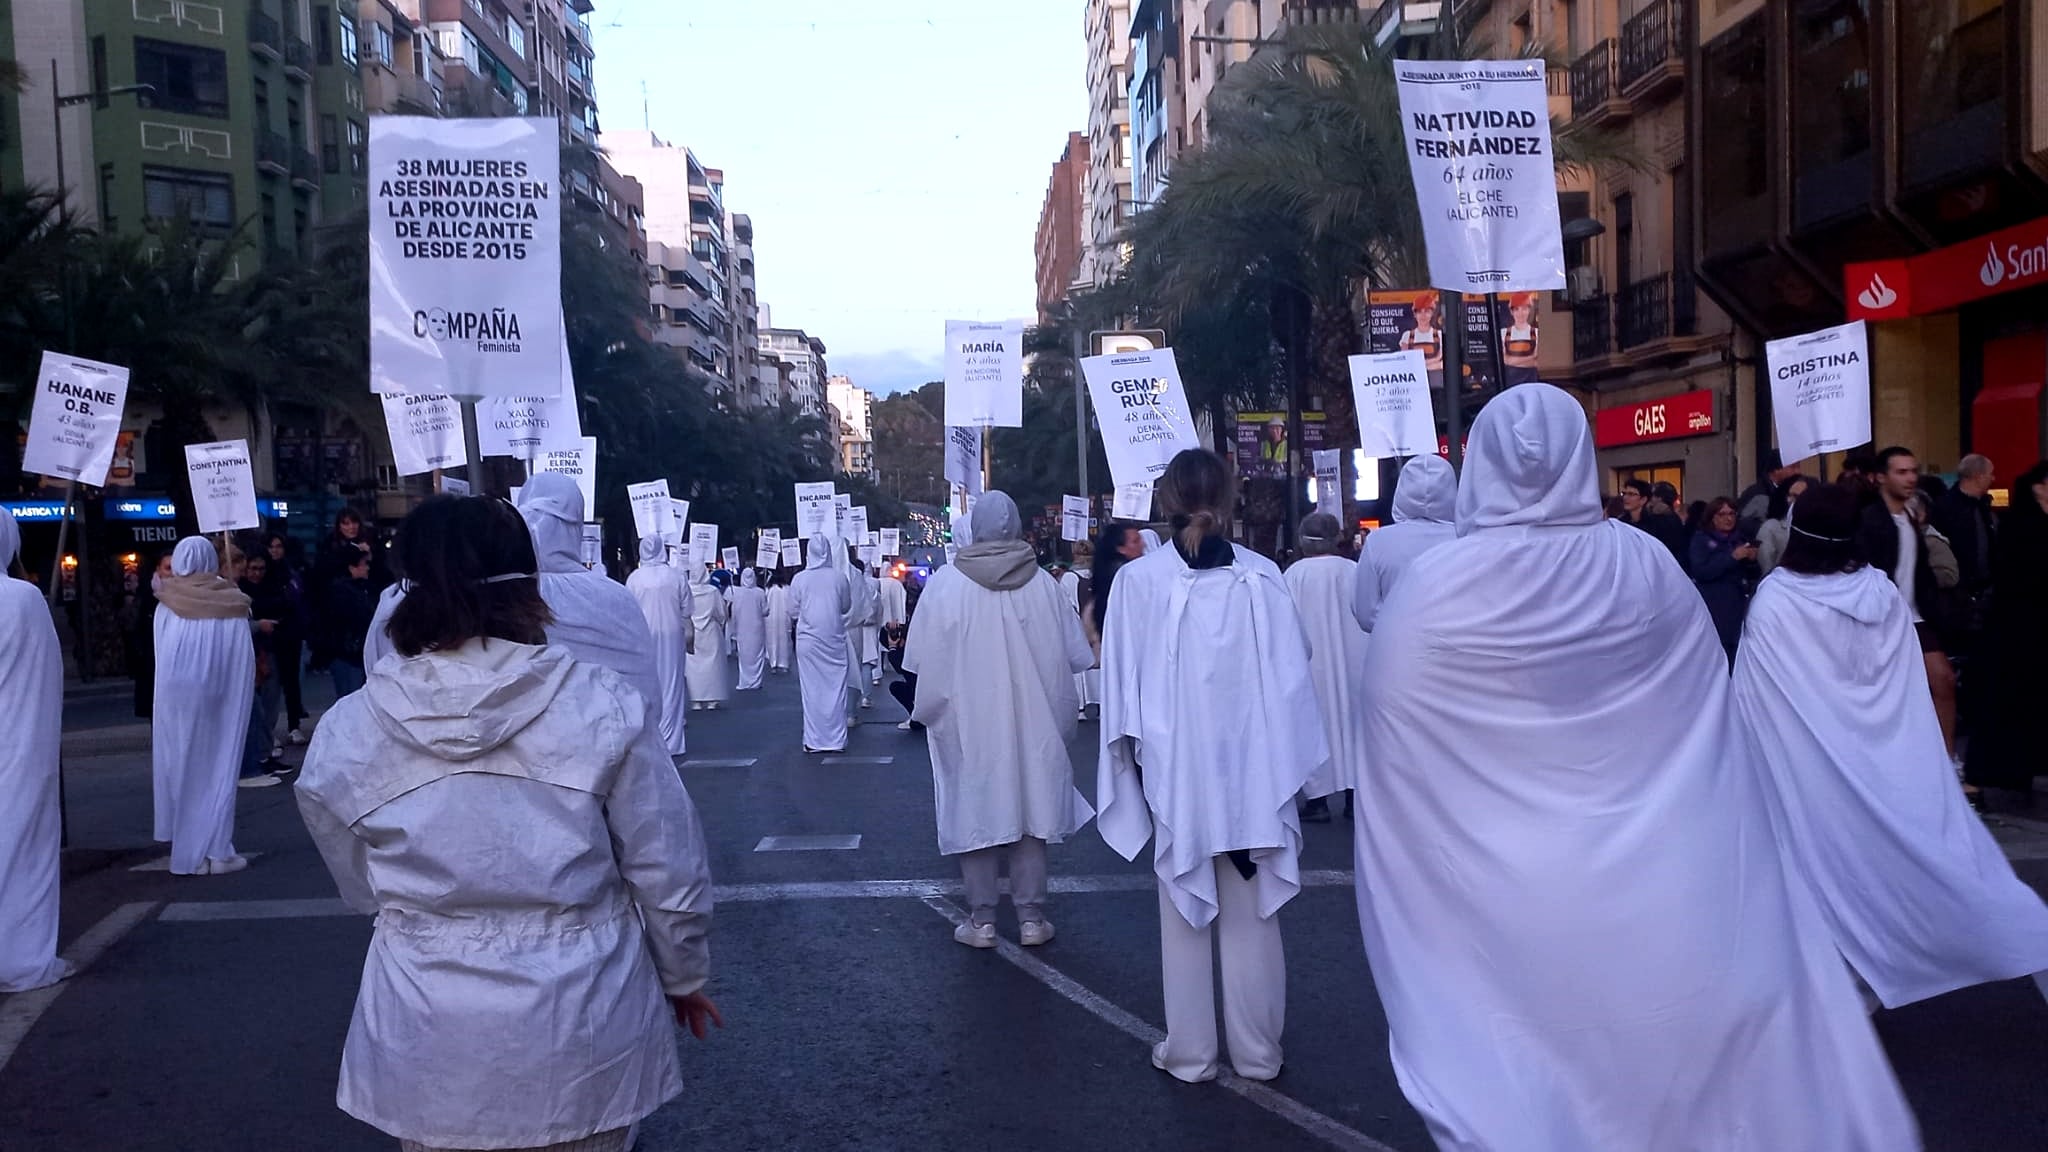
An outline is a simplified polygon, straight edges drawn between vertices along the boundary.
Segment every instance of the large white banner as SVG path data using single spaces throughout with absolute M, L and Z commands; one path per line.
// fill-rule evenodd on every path
M 467 463 L 460 404 L 448 395 L 387 395 L 381 397 L 396 468 L 400 476 L 413 476 L 438 470 L 464 467 Z
M 560 292 L 560 125 L 554 117 L 466 119 L 372 116 L 369 129 L 371 390 L 381 393 L 444 393 L 461 397 L 551 395 L 561 391 L 563 341 Z
M 880 530 L 879 537 L 879 543 L 884 555 L 898 557 L 903 555 L 902 547 L 901 530 L 896 528 L 885 528 Z
M 1151 482 L 1160 475 L 1177 452 L 1201 447 L 1171 347 L 1085 358 L 1082 367 L 1101 430 L 1113 480 L 1117 486 Z
M 1537 60 L 1394 61 L 1400 107 L 1427 250 L 1432 287 L 1474 293 L 1563 289 L 1566 285 L 1544 62 Z
M 571 476 L 576 482 L 583 497 L 585 514 L 594 515 L 596 506 L 596 479 L 595 466 L 598 444 L 594 437 L 581 437 L 575 449 L 546 451 L 532 461 L 532 472 L 536 474 L 551 473 Z
M 1088 537 L 1090 514 L 1089 501 L 1086 496 L 1062 495 L 1061 540 L 1072 542 L 1085 541 Z
M 782 545 L 780 528 L 768 528 L 759 531 L 756 550 L 755 567 L 763 569 L 773 570 L 778 566 Z
M 949 320 L 945 322 L 945 423 L 950 427 L 1020 427 L 1022 423 L 1023 353 L 1023 321 L 1017 320 L 986 322 Z
M 187 445 L 186 454 L 196 516 L 200 533 L 208 534 L 260 527 L 250 454 L 246 440 L 237 440 Z
M 129 368 L 46 351 L 42 353 L 21 470 L 48 477 L 59 477 L 95 487 L 104 485 L 118 440 L 129 380 Z
M 1765 352 L 1779 452 L 1787 467 L 1822 453 L 1858 447 L 1872 440 L 1871 394 L 1866 323 L 1860 320 L 1803 335 L 1767 342 Z
M 693 569 L 711 566 L 718 560 L 718 525 L 698 523 L 690 525 L 689 548 L 689 563 Z
M 817 536 L 834 534 L 835 489 L 831 481 L 795 484 L 795 495 L 797 530 L 800 541 L 806 543 Z
M 1412 349 L 1407 351 L 1348 356 L 1356 417 L 1363 453 L 1369 457 L 1408 457 L 1436 452 L 1438 436 L 1424 352 Z
M 781 566 L 786 568 L 799 569 L 804 566 L 804 560 L 803 553 L 804 543 L 796 540 L 782 541 L 781 548 Z
M 982 446 L 983 432 L 978 427 L 946 427 L 945 477 L 949 482 L 962 488 L 969 494 L 978 495 L 982 490 Z
M 664 479 L 626 485 L 635 526 L 636 538 L 641 540 L 652 539 L 667 541 L 675 538 L 676 530 L 670 521 L 674 513 L 674 503 L 669 495 L 668 481 Z

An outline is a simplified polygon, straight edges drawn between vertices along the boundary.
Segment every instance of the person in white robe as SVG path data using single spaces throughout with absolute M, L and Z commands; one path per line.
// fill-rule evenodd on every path
M 0 507 L 0 716 L 6 717 L 7 736 L 0 740 L 0 993 L 22 992 L 60 982 L 74 973 L 72 965 L 58 957 L 60 846 L 59 757 L 63 678 L 59 642 L 47 605 L 33 585 L 10 576 L 20 543 L 19 528 L 8 510 Z
M 1301 794 L 1309 800 L 1302 818 L 1329 820 L 1328 796 L 1353 790 L 1365 769 L 1363 717 L 1358 704 L 1367 636 L 1352 617 L 1354 587 L 1359 574 L 1358 564 L 1336 553 L 1341 543 L 1341 526 L 1333 515 L 1318 513 L 1304 518 L 1297 537 L 1304 557 L 1285 570 L 1284 578 L 1304 627 L 1312 638 L 1311 673 L 1331 759 L 1306 782 Z M 1354 813 L 1348 797 L 1346 815 Z
M 1102 643 L 1103 697 L 1097 788 L 1098 828 L 1108 845 L 1129 860 L 1154 840 L 1167 1037 L 1152 1051 L 1153 1065 L 1188 1083 L 1212 1079 L 1219 1069 L 1212 946 L 1220 947 L 1224 1026 L 1233 1070 L 1245 1079 L 1268 1080 L 1279 1074 L 1285 1010 L 1285 964 L 1277 913 L 1300 890 L 1299 854 L 1302 836 L 1293 796 L 1329 758 L 1310 671 L 1308 642 L 1283 578 L 1271 561 L 1226 540 L 1234 493 L 1226 465 L 1212 453 L 1193 450 L 1178 453 L 1160 481 L 1158 500 L 1184 526 L 1179 539 L 1120 569 Z
M 1916 1128 L 1854 988 L 1811 902 L 1793 887 L 1773 838 L 1761 782 L 1731 724 L 1725 656 L 1703 604 L 1658 541 L 1602 514 L 1591 431 L 1582 405 L 1553 386 L 1525 383 L 1494 397 L 1474 422 L 1456 507 L 1459 538 L 1416 559 L 1376 614 L 1361 694 L 1370 772 L 1360 779 L 1355 842 L 1359 915 L 1372 974 L 1389 1022 L 1391 1055 L 1401 1087 L 1444 1152 L 1644 1152 L 1651 1149 L 1814 1149 L 1901 1152 L 1919 1147 Z
M 901 575 L 894 566 L 886 566 L 879 585 L 881 620 L 881 626 L 901 626 L 908 623 L 907 591 Z
M 871 707 L 871 681 L 867 668 L 868 663 L 879 661 L 878 644 L 870 646 L 867 634 L 880 618 L 879 596 L 874 581 L 868 577 L 853 547 L 848 545 L 846 578 L 849 594 L 848 608 L 844 619 L 849 657 L 847 688 L 861 709 Z
M 688 588 L 691 598 L 695 642 L 685 664 L 691 708 L 716 709 L 729 700 L 732 692 L 732 676 L 727 654 L 727 634 L 728 610 L 722 592 L 711 583 L 708 570 L 698 567 L 691 572 Z
M 730 622 L 736 637 L 738 669 L 737 690 L 755 690 L 761 688 L 767 661 L 767 616 L 766 595 L 758 585 L 755 569 L 747 568 L 741 571 L 739 584 L 727 592 Z
M 418 1149 L 526 1149 L 567 1145 L 589 1152 L 623 1152 L 631 1126 L 682 1092 L 676 1021 L 701 1038 L 719 1014 L 706 994 L 713 887 L 699 817 L 647 714 L 651 706 L 615 672 L 543 643 L 544 602 L 536 594 L 530 540 L 510 510 L 478 500 L 423 505 L 400 529 L 412 591 L 392 621 L 400 656 L 328 712 L 313 739 L 296 789 L 302 818 L 348 907 L 376 918 L 341 1062 L 337 1103 L 342 1110 Z M 490 621 L 483 635 L 456 631 L 459 620 Z
M 847 744 L 849 668 L 851 664 L 845 622 L 851 599 L 847 582 L 833 562 L 844 554 L 829 536 L 816 536 L 807 543 L 807 567 L 790 581 L 790 606 L 795 619 L 794 645 L 803 709 L 803 743 L 806 753 L 843 753 Z
M 529 478 L 520 491 L 517 506 L 528 527 L 538 556 L 541 594 L 555 618 L 546 631 L 549 644 L 566 648 L 578 659 L 616 670 L 649 702 L 648 716 L 655 717 L 663 697 L 655 665 L 653 638 L 632 594 L 602 571 L 587 569 L 582 562 L 582 532 L 586 510 L 579 486 L 571 476 L 543 472 Z
M 1414 561 L 1435 547 L 1456 539 L 1455 508 L 1458 484 L 1457 475 L 1447 460 L 1433 454 L 1411 458 L 1401 469 L 1392 506 L 1392 524 L 1366 534 L 1361 546 L 1352 609 L 1357 625 L 1367 633 L 1373 632 L 1379 607 Z
M 651 536 L 640 539 L 638 550 L 639 566 L 626 580 L 626 588 L 636 601 L 652 637 L 659 696 L 649 703 L 663 744 L 671 756 L 685 755 L 687 715 L 690 703 L 685 664 L 695 645 L 695 630 L 692 615 L 691 594 L 681 572 L 668 562 L 668 550 L 662 538 Z
M 170 871 L 176 875 L 224 874 L 248 867 L 233 845 L 237 780 L 254 700 L 255 656 L 248 597 L 219 573 L 219 555 L 210 539 L 187 536 L 173 550 L 173 576 L 162 583 L 154 626 L 156 669 L 151 740 L 156 840 L 171 842 Z
M 2020 879 L 1958 786 L 1927 686 L 1910 607 L 1884 572 L 1854 560 L 1856 510 L 1853 496 L 1831 485 L 1814 487 L 1798 502 L 1780 564 L 1752 599 L 1733 673 L 1732 689 L 1741 728 L 1764 772 L 1777 840 L 1829 923 L 1836 947 L 1886 1007 L 1894 1008 L 1975 984 L 2030 976 L 2048 994 L 2048 905 Z
M 792 656 L 794 619 L 792 615 L 787 582 L 778 577 L 772 579 L 765 593 L 765 603 L 767 615 L 767 641 L 769 666 L 773 672 L 784 673 L 789 670 Z
M 1084 546 L 1076 544 L 1074 563 L 1058 580 L 1058 586 L 1067 605 L 1078 619 L 1085 606 L 1083 602 L 1083 588 L 1092 578 L 1092 552 Z M 1086 708 L 1100 704 L 1100 670 L 1092 666 L 1075 674 L 1075 688 L 1077 700 L 1077 717 L 1085 717 Z
M 1072 673 L 1093 663 L 1093 650 L 1050 576 L 1039 569 L 1034 550 L 1021 539 L 1022 523 L 1013 500 L 999 490 L 981 494 L 972 512 L 974 542 L 929 580 L 906 642 L 902 668 L 918 678 L 913 721 L 924 725 L 931 757 L 940 852 L 959 857 L 971 918 L 954 931 L 957 942 L 980 948 L 995 947 L 998 866 L 1006 853 L 1022 945 L 1035 946 L 1052 940 L 1055 928 L 1045 914 L 1046 848 L 1085 826 L 1094 811 L 1075 787 L 1067 744 L 1075 732 Z

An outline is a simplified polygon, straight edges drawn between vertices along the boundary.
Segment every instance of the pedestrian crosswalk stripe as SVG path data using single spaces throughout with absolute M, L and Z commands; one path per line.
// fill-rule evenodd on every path
M 858 834 L 831 834 L 827 835 L 804 835 L 764 836 L 753 851 L 758 852 L 836 851 L 856 850 L 860 847 L 862 836 Z
M 739 768 L 752 767 L 758 762 L 757 758 L 690 758 L 682 760 L 680 766 L 684 768 Z
M 829 756 L 822 759 L 821 763 L 826 766 L 883 766 L 893 764 L 895 758 L 891 756 Z

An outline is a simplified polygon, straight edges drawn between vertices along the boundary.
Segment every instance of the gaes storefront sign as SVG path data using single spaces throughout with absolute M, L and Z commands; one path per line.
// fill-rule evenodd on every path
M 1595 419 L 1596 446 L 1603 448 L 1710 434 L 1716 431 L 1713 390 L 1699 390 L 1674 396 L 1598 410 Z

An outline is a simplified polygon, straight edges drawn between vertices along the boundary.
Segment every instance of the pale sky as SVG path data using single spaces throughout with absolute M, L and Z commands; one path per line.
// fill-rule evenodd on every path
M 830 369 L 876 392 L 894 392 L 940 378 L 944 320 L 1028 318 L 1035 314 L 1034 236 L 1046 182 L 1070 132 L 1087 130 L 1083 0 L 598 0 L 591 19 L 601 125 L 613 130 L 643 127 L 642 83 L 646 85 L 647 126 L 669 143 L 689 146 L 706 166 L 724 170 L 727 209 L 751 216 L 756 232 L 757 290 L 779 327 L 800 327 L 826 342 Z

